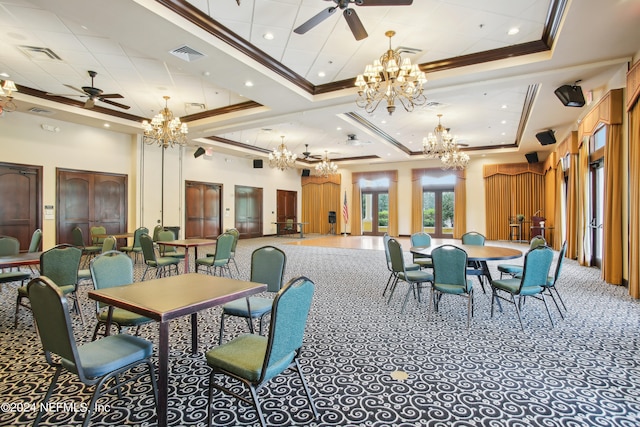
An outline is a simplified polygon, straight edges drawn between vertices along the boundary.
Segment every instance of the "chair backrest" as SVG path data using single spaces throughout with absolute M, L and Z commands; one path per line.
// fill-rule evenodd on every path
M 82 368 L 80 364 L 69 311 L 68 303 L 62 292 L 51 279 L 45 276 L 41 276 L 30 281 L 27 287 L 29 298 L 41 341 L 48 363 L 54 364 L 50 354 L 55 354 L 74 364 L 78 370 L 78 374 L 83 378 Z
M 234 241 L 231 249 L 231 253 L 234 254 L 235 254 L 236 249 L 239 238 L 240 232 L 235 228 L 229 228 L 231 229 L 227 229 L 226 232 L 233 235 L 234 237 Z
M 427 247 L 431 245 L 431 237 L 429 234 L 422 232 L 418 232 L 411 235 L 411 245 L 414 246 L 423 246 Z
M 547 244 L 546 240 L 542 236 L 538 235 L 538 236 L 533 237 L 530 242 L 529 248 L 530 250 L 535 248 L 539 246 L 543 246 Z
M 524 265 L 520 287 L 520 291 L 524 287 L 538 286 L 543 287 L 547 282 L 549 272 L 553 258 L 553 250 L 547 246 L 539 246 L 527 252 L 525 256 Z
M 36 229 L 32 235 L 28 251 L 30 253 L 36 252 L 39 250 L 42 238 L 42 233 L 41 229 Z
M 72 229 L 71 233 L 72 239 L 72 244 L 77 247 L 84 248 L 85 244 L 82 229 L 77 226 Z
M 109 237 L 104 238 L 102 244 L 102 248 L 101 252 L 104 253 L 115 250 L 116 248 L 116 241 L 115 237 L 111 236 L 107 236 Z
M 233 245 L 234 236 L 226 232 L 220 235 L 219 235 L 217 239 L 216 248 L 214 256 L 215 260 L 229 259 L 231 255 L 231 249 Z
M 391 271 L 391 259 L 388 246 L 388 243 L 391 238 L 388 234 L 389 233 L 384 233 L 383 238 L 383 243 L 385 254 L 388 269 Z
M 389 253 L 391 261 L 391 268 L 394 273 L 404 273 L 405 269 L 404 258 L 401 245 L 396 239 L 390 238 L 388 242 Z
M 290 230 L 294 229 L 293 228 L 293 219 L 291 218 L 287 218 L 285 221 L 285 229 Z
M 60 244 L 42 253 L 40 257 L 40 271 L 41 275 L 46 276 L 59 287 L 72 285 L 76 285 L 78 280 L 78 271 L 82 255 L 82 250 L 75 246 L 67 244 Z
M 176 239 L 173 230 L 162 230 L 158 232 L 156 238 L 153 240 L 157 242 L 162 242 L 171 241 Z M 160 250 L 163 255 L 167 252 L 176 252 L 176 247 L 170 246 L 161 245 Z
M 468 232 L 464 234 L 463 235 L 461 239 L 462 243 L 462 244 L 469 245 L 473 245 L 484 246 L 486 240 L 485 236 L 477 232 Z
M 20 249 L 20 245 L 19 240 L 15 238 L 10 236 L 0 236 L 0 256 L 8 256 L 17 255 Z
M 103 289 L 134 283 L 134 269 L 133 262 L 127 254 L 113 250 L 105 252 L 91 260 L 90 269 L 92 279 L 95 289 Z M 98 308 L 108 305 L 98 302 Z
M 147 264 L 151 261 L 156 263 L 156 257 L 154 245 L 152 237 L 145 233 L 139 236 L 139 239 L 145 263 Z
M 563 243 L 559 252 L 558 259 L 557 259 L 555 271 L 553 277 L 553 283 L 551 284 L 555 285 L 559 277 L 566 252 L 567 248 L 567 243 L 566 239 Z
M 144 227 L 139 227 L 139 228 L 135 230 L 134 235 L 133 247 L 135 248 L 139 248 L 141 247 L 140 240 L 140 236 L 143 234 L 149 234 L 149 232 L 148 228 Z
M 432 250 L 431 255 L 433 263 L 434 279 L 434 283 L 452 285 L 458 285 L 464 288 L 467 293 L 472 289 L 472 283 L 467 280 L 467 265 L 468 257 L 466 251 L 453 245 L 444 245 Z
M 250 281 L 267 284 L 267 292 L 278 292 L 282 287 L 284 277 L 284 273 L 286 261 L 286 254 L 281 250 L 272 246 L 264 246 L 253 251 L 251 259 L 251 270 Z
M 164 227 L 163 226 L 159 224 L 154 227 L 153 236 L 153 241 L 155 242 L 159 241 L 159 232 L 163 231 Z
M 274 299 L 271 314 L 271 324 L 266 352 L 259 382 L 265 381 L 285 370 L 294 357 L 296 353 L 302 346 L 306 324 L 314 292 L 315 285 L 311 280 L 305 277 L 299 277 L 291 280 L 280 290 Z
M 103 237 L 95 237 L 95 235 L 103 235 L 107 233 L 106 228 L 103 226 L 92 226 L 90 229 L 91 241 L 93 245 L 101 245 L 103 242 L 105 238 Z

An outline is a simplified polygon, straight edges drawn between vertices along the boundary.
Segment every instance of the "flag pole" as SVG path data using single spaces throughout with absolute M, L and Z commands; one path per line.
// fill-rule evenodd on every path
M 346 238 L 347 234 L 347 226 L 349 218 L 348 206 L 347 201 L 347 194 L 346 190 L 344 194 L 343 205 L 343 210 L 344 228 L 344 232 L 343 234 Z

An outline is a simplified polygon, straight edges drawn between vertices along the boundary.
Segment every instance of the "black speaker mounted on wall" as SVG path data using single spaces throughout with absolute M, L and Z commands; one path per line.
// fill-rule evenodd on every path
M 537 152 L 526 153 L 525 156 L 526 158 L 528 163 L 536 163 L 539 161 L 538 158 Z
M 564 106 L 573 107 L 581 107 L 585 105 L 585 99 L 581 87 L 575 84 L 573 85 L 565 85 L 561 86 L 555 90 L 555 94 L 560 100 Z
M 263 168 L 263 160 L 261 159 L 254 159 L 253 162 L 253 168 Z
M 302 169 L 302 175 L 303 177 L 307 177 L 310 176 L 310 169 Z
M 206 150 L 204 148 L 200 147 L 198 147 L 194 154 L 194 158 L 197 158 L 205 154 L 206 152 Z
M 549 130 L 541 132 L 540 132 L 536 134 L 536 138 L 537 138 L 541 145 L 548 145 L 556 143 L 556 139 L 553 130 Z

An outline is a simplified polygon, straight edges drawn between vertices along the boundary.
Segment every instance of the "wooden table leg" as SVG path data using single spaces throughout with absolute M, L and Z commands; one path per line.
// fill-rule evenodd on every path
M 168 367 L 169 345 L 168 341 L 169 337 L 169 321 L 159 323 L 159 336 L 158 359 L 158 406 L 157 411 L 158 427 L 167 427 L 168 396 Z

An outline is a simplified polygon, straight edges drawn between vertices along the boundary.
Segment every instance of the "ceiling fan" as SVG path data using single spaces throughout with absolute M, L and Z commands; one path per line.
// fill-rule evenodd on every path
M 295 29 L 294 32 L 302 35 L 332 15 L 338 9 L 343 10 L 343 14 L 356 40 L 361 40 L 369 36 L 355 11 L 347 6 L 352 3 L 358 6 L 394 6 L 411 5 L 414 0 L 324 0 L 327 1 L 333 1 L 336 5 L 327 8 L 311 18 L 307 21 Z
M 101 89 L 94 87 L 94 79 L 97 74 L 95 71 L 88 71 L 88 73 L 91 78 L 91 86 L 84 86 L 80 89 L 71 85 L 65 84 L 65 86 L 82 94 L 83 95 L 70 94 L 72 95 L 55 95 L 58 96 L 80 96 L 88 98 L 84 105 L 84 108 L 90 109 L 94 107 L 96 100 L 118 107 L 124 109 L 128 109 L 131 107 L 111 100 L 108 98 L 123 98 L 123 96 L 119 94 L 104 94 Z
M 305 144 L 305 151 L 301 153 L 304 157 L 303 157 L 305 160 L 310 158 L 313 159 L 317 159 L 320 157 L 317 155 L 312 155 L 308 148 L 308 144 Z

